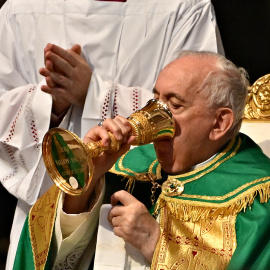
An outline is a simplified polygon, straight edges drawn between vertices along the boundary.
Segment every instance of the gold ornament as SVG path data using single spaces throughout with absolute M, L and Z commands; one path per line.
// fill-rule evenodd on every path
M 251 119 L 270 120 L 270 74 L 268 74 L 260 78 L 250 87 L 244 113 L 244 119 Z
M 162 185 L 162 191 L 166 196 L 173 197 L 178 196 L 182 194 L 184 190 L 184 186 L 181 182 L 176 179 L 172 178 L 174 179 L 169 179 L 165 181 Z
M 85 144 L 77 135 L 67 130 L 59 128 L 53 128 L 46 133 L 43 142 L 43 159 L 48 172 L 52 179 L 60 189 L 71 195 L 79 195 L 89 187 L 94 172 L 92 159 L 98 157 L 103 151 L 111 152 L 118 151 L 121 145 L 115 138 L 112 133 L 108 132 L 111 138 L 111 143 L 109 147 L 105 148 L 101 145 L 101 141 Z M 148 144 L 156 140 L 171 138 L 174 136 L 174 120 L 172 115 L 165 103 L 154 99 L 150 99 L 144 108 L 132 114 L 128 119 L 131 125 L 132 129 L 130 136 L 135 136 L 136 140 L 134 145 L 141 145 Z

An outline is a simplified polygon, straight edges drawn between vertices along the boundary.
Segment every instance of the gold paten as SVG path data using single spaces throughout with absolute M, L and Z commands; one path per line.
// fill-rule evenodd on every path
M 260 78 L 250 87 L 244 113 L 244 119 L 251 119 L 270 120 L 270 74 L 268 74 Z
M 98 157 L 103 151 L 112 152 L 119 150 L 121 145 L 110 132 L 111 144 L 109 148 L 105 148 L 101 145 L 101 141 L 84 144 L 82 140 L 75 134 L 69 131 L 59 128 L 53 128 L 46 133 L 43 142 L 43 159 L 48 172 L 52 179 L 60 189 L 71 195 L 79 195 L 89 187 L 94 172 L 92 159 Z M 144 108 L 133 113 L 128 119 L 131 125 L 132 129 L 130 136 L 135 136 L 136 140 L 133 145 L 141 145 L 148 144 L 156 140 L 171 139 L 174 135 L 174 119 L 166 104 L 161 101 L 150 99 Z
M 161 236 L 157 245 L 156 248 L 151 266 L 151 270 L 185 270 L 226 269 L 236 248 L 236 243 L 235 222 L 236 216 L 232 216 L 214 219 L 202 219 L 197 222 L 180 221 L 172 216 L 168 208 L 164 207 L 160 214 Z

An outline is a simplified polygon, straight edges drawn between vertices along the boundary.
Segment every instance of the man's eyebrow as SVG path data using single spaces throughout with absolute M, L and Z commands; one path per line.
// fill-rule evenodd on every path
M 174 97 L 183 102 L 185 102 L 185 99 L 177 93 L 171 92 L 166 95 L 168 97 L 166 98 L 170 98 Z M 153 87 L 152 93 L 155 94 L 159 95 L 159 92 L 154 88 Z
M 169 92 L 171 93 L 168 93 L 167 97 L 170 98 L 174 97 L 175 98 L 176 98 L 181 101 L 184 102 L 185 102 L 185 100 L 182 96 L 177 93 L 173 92 Z

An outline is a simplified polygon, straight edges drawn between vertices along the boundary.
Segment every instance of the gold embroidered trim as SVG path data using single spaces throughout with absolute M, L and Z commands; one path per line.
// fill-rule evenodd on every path
M 200 167 L 187 173 L 178 175 L 172 175 L 168 177 L 169 179 L 172 178 L 181 178 L 186 177 L 191 175 L 196 174 L 201 171 L 206 169 L 208 167 L 215 163 L 215 162 L 221 158 L 230 151 L 233 146 L 235 142 L 236 138 L 233 138 L 225 149 L 212 160 L 203 166 Z M 241 144 L 241 140 L 240 137 L 237 145 L 233 152 L 231 153 L 229 157 L 227 157 L 223 162 L 223 160 L 219 163 L 218 163 L 219 165 L 226 160 L 234 155 L 237 151 Z M 191 181 L 194 181 L 190 179 L 188 179 Z M 217 167 L 216 165 L 215 169 Z M 202 176 L 197 176 L 200 177 Z
M 269 201 L 270 195 L 270 182 L 266 182 L 253 187 L 234 198 L 226 202 L 222 203 L 215 203 L 185 200 L 167 197 L 163 194 L 161 194 L 156 204 L 153 216 L 157 216 L 159 210 L 164 207 L 168 208 L 171 215 L 180 220 L 185 221 L 190 221 L 195 222 L 201 219 L 209 219 L 207 218 L 215 219 L 219 217 L 219 216 L 223 217 L 233 215 L 237 215 L 240 211 L 245 210 L 253 204 L 255 198 L 259 193 L 260 199 L 260 203 L 265 203 Z
M 57 203 L 61 192 L 59 188 L 55 185 L 53 185 L 33 206 L 30 210 L 29 215 L 29 231 L 32 249 L 35 268 L 37 270 L 43 270 L 45 267 L 50 246 L 56 213 L 57 207 Z
M 152 175 L 156 175 L 158 180 L 159 179 L 161 178 L 161 166 L 156 158 L 150 165 L 147 172 L 138 173 L 128 168 L 124 167 L 123 162 L 124 159 L 127 153 L 126 152 L 119 160 L 118 165 L 121 171 L 116 170 L 116 166 L 115 163 L 109 171 L 116 174 L 125 176 L 128 178 L 134 178 L 134 177 L 129 175 L 125 172 L 131 173 L 132 174 L 134 175 L 137 180 L 146 181 L 150 181 L 152 180 L 145 176 L 147 176 L 147 173 Z M 158 164 L 156 169 L 156 173 L 153 173 L 153 167 L 154 167 L 157 162 Z
M 160 222 L 161 230 L 160 237 L 155 250 L 151 266 L 151 270 L 164 269 L 173 269 L 177 270 L 196 269 L 226 269 L 233 254 L 236 248 L 236 235 L 235 228 L 236 216 L 231 216 L 214 220 L 201 220 L 198 222 L 188 222 L 177 220 L 169 214 L 169 209 L 163 208 L 160 213 Z
M 135 175 L 135 177 L 139 180 L 141 180 L 141 176 L 147 173 L 147 172 L 138 173 L 134 171 L 131 170 L 131 169 L 124 167 L 123 162 L 124 158 L 125 158 L 127 153 L 120 157 L 118 165 L 120 169 L 127 172 Z M 159 161 L 156 158 L 150 165 L 148 169 L 148 173 L 152 173 L 154 165 Z
M 161 173 L 161 165 L 158 161 L 157 158 L 150 166 L 148 172 L 148 173 L 152 175 L 156 175 L 157 180 L 158 179 L 161 179 L 162 178 Z M 155 164 L 155 163 L 159 163 L 158 164 L 156 168 L 156 172 L 154 174 L 153 169 L 153 168 Z
M 110 170 L 110 172 L 120 175 L 126 176 L 128 178 L 132 181 L 133 181 L 134 177 L 131 176 L 124 172 L 125 171 L 132 174 L 136 177 L 136 179 L 143 181 L 149 181 L 149 179 L 145 179 L 145 175 L 147 172 L 140 173 L 136 173 L 136 172 L 128 168 L 124 167 L 123 162 L 123 161 L 126 156 L 128 152 L 122 156 L 119 160 L 118 164 L 119 168 L 123 171 L 117 171 L 115 168 L 115 164 Z M 218 160 L 224 156 L 233 146 L 235 142 L 236 138 L 233 138 L 225 149 L 212 160 L 204 166 L 200 167 L 197 169 L 187 173 L 179 175 L 172 175 L 168 176 L 168 179 L 177 178 L 181 178 L 189 176 L 205 169 L 213 164 Z M 157 179 L 161 179 L 161 166 L 157 159 L 155 159 L 150 165 L 148 169 L 148 173 L 152 175 L 156 175 Z M 234 150 L 227 158 L 220 162 L 215 165 L 215 167 L 200 175 L 182 182 L 184 184 L 195 180 L 201 177 L 205 174 L 219 166 L 222 163 L 234 155 L 237 151 L 241 144 L 241 140 L 239 137 L 239 142 Z M 156 163 L 158 163 L 156 170 L 156 173 L 153 172 L 153 168 Z
M 245 184 L 233 191 L 226 194 L 227 195 L 221 196 L 206 196 L 194 195 L 182 194 L 181 197 L 196 199 L 209 200 L 214 200 L 221 201 L 226 199 L 235 195 L 241 191 L 255 184 L 266 181 L 270 179 L 270 175 L 269 177 L 265 177 Z
M 185 177 L 190 175 L 195 174 L 205 169 L 213 164 L 228 152 L 232 147 L 235 141 L 235 137 L 229 144 L 227 148 L 218 155 L 212 160 L 204 166 L 201 167 L 191 172 L 185 174 L 179 175 L 171 175 L 167 178 L 170 179 L 177 178 L 177 179 Z M 240 137 L 238 143 L 236 147 L 229 156 L 219 162 L 216 163 L 213 167 L 206 171 L 190 179 L 188 179 L 180 182 L 183 184 L 185 184 L 196 180 L 200 178 L 206 174 L 214 170 L 215 169 L 224 162 L 235 155 L 239 148 L 241 144 L 241 140 Z

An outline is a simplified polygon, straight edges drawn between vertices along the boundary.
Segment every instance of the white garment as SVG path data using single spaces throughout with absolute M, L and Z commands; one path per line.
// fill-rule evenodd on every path
M 104 178 L 102 176 L 95 189 L 95 194 L 90 196 L 95 196 L 96 202 L 92 210 L 78 215 L 68 214 L 64 213 L 62 209 L 62 199 L 59 200 L 54 233 L 55 243 L 53 240 L 54 250 L 54 264 L 52 270 L 64 270 L 69 269 L 84 270 L 88 270 L 91 261 L 92 261 L 95 252 L 94 270 L 150 270 L 150 264 L 144 256 L 139 251 L 119 237 L 114 235 L 113 228 L 107 218 L 112 205 L 106 204 L 102 205 L 105 191 Z M 95 236 L 98 228 L 97 237 Z
M 113 226 L 108 220 L 108 214 L 112 207 L 110 204 L 103 204 L 100 210 L 100 213 L 98 231 L 96 247 L 94 265 L 94 270 L 150 270 L 150 262 L 143 256 L 141 252 L 128 243 L 127 243 L 121 238 L 115 235 L 113 231 Z
M 43 52 L 45 45 L 50 42 L 68 48 L 77 43 L 81 45 L 83 55 L 93 70 L 92 78 L 83 111 L 76 107 L 71 107 L 61 126 L 73 131 L 82 138 L 86 131 L 102 119 L 120 114 L 125 116 L 144 105 L 152 95 L 151 90 L 160 71 L 166 64 L 175 59 L 179 52 L 184 49 L 217 51 L 223 53 L 222 47 L 217 29 L 215 16 L 210 0 L 128 0 L 124 3 L 83 0 L 7 0 L 0 12 L 0 30 L 1 38 L 0 55 L 0 111 L 2 118 L 0 129 L 0 181 L 10 193 L 18 198 L 11 236 L 11 244 L 6 269 L 11 269 L 24 220 L 31 206 L 41 194 L 45 192 L 52 183 L 45 170 L 41 155 L 42 140 L 49 126 L 51 106 L 51 98 L 40 90 L 40 85 L 45 84 L 38 72 L 44 61 Z M 135 86 L 139 86 L 150 91 L 140 89 Z
M 104 178 L 103 176 L 96 186 L 94 192 L 91 196 L 95 196 L 96 202 L 90 212 L 82 213 L 78 215 L 67 214 L 62 211 L 62 196 L 59 200 L 55 225 L 54 235 L 52 240 L 54 261 L 53 270 L 63 270 L 70 269 L 87 270 L 95 252 L 96 240 L 96 233 L 98 224 L 100 207 L 102 206 L 105 191 Z

